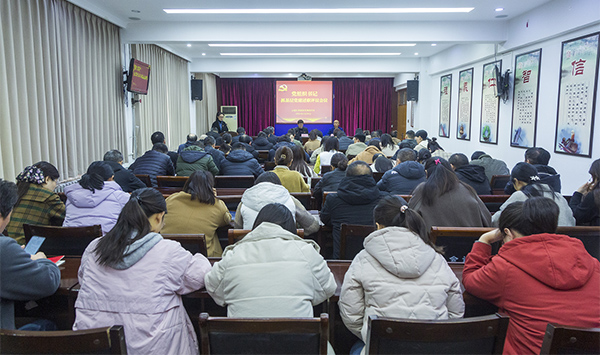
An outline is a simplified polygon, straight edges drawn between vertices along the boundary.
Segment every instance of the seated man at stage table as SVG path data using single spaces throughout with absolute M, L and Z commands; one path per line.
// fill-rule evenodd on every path
M 343 131 L 343 128 L 341 127 L 340 126 L 339 120 L 334 120 L 333 123 L 333 127 L 330 128 L 327 134 L 328 135 L 330 136 L 334 134 L 334 130 L 337 129 L 339 129 Z
M 294 132 L 294 138 L 299 141 L 301 141 L 301 138 L 303 134 L 309 135 L 308 134 L 308 130 L 305 126 L 304 128 L 304 121 L 302 120 L 298 120 L 297 123 L 297 127 L 293 128 Z

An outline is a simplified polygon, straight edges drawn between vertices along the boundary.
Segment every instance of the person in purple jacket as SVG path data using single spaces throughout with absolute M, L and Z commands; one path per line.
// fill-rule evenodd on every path
M 69 227 L 88 226 L 100 224 L 102 227 L 103 234 L 105 234 L 113 228 L 124 205 L 128 202 L 130 195 L 122 190 L 121 186 L 113 180 L 114 176 L 113 170 L 109 164 L 103 161 L 95 161 L 88 168 L 87 172 L 81 178 L 78 184 L 74 184 L 65 188 L 65 193 L 67 197 L 66 208 L 66 216 L 62 226 Z

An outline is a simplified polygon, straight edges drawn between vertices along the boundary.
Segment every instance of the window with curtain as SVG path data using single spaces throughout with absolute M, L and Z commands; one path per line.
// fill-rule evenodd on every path
M 137 155 L 140 156 L 153 147 L 150 138 L 152 134 L 157 131 L 163 132 L 169 150 L 177 150 L 178 145 L 186 141 L 186 137 L 190 132 L 190 80 L 187 61 L 155 45 L 149 44 L 131 44 L 131 56 L 151 66 L 148 91 L 147 95 L 140 95 L 142 102 L 135 105 L 136 139 Z
M 63 0 L 1 0 L 0 8 L 0 177 L 13 181 L 18 173 L 26 166 L 44 159 L 55 165 L 63 178 L 73 177 L 84 173 L 91 162 L 102 159 L 105 152 L 111 149 L 118 149 L 127 155 L 123 102 L 122 70 L 119 28 L 112 24 L 86 11 Z

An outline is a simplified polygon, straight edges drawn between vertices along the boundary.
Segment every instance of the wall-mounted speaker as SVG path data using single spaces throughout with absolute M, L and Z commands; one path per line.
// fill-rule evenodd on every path
M 418 101 L 418 91 L 419 81 L 417 80 L 407 80 L 407 101 Z
M 202 88 L 203 84 L 202 80 L 196 79 L 192 79 L 191 82 L 191 96 L 192 100 L 202 100 L 203 96 Z

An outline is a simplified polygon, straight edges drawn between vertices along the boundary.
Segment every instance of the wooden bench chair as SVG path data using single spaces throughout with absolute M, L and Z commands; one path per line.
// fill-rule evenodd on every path
M 95 239 L 102 236 L 102 230 L 100 225 L 81 227 L 69 227 L 47 226 L 24 224 L 23 226 L 26 242 L 29 242 L 32 236 L 40 236 L 46 238 L 39 251 L 43 251 L 46 255 L 51 256 L 63 255 L 71 257 L 81 257 L 89 243 Z
M 218 195 L 217 198 L 222 200 L 226 205 L 229 211 L 236 211 L 237 207 L 241 201 L 242 196 L 241 194 L 239 195 Z
M 320 318 L 243 318 L 211 317 L 206 313 L 201 313 L 199 321 L 201 349 L 202 355 L 218 354 L 327 354 L 329 336 L 328 331 L 329 321 L 327 313 L 321 314 Z
M 541 355 L 550 354 L 600 354 L 600 328 L 582 328 L 559 325 L 554 323 L 548 323 L 540 353 Z
M 215 177 L 215 188 L 248 188 L 254 186 L 255 179 L 253 175 L 220 175 Z
M 172 240 L 179 242 L 183 248 L 187 250 L 193 254 L 199 253 L 207 257 L 207 250 L 205 236 L 204 234 L 162 234 L 162 238 Z
M 375 230 L 375 226 L 349 224 L 343 223 L 342 222 L 340 230 L 340 260 L 352 260 L 363 248 L 364 239 Z
M 489 212 L 493 214 L 494 213 L 499 211 L 500 207 L 510 196 L 510 195 L 499 194 L 496 194 L 492 195 L 479 195 L 479 197 L 485 205 Z
M 328 172 L 332 171 L 332 167 L 329 165 L 321 165 L 320 174 L 321 176 Z
M 268 160 L 269 152 L 269 150 L 257 150 L 258 154 L 259 154 L 258 159 L 259 163 L 263 163 Z
M 322 177 L 312 177 L 311 180 L 311 190 L 314 189 L 318 182 L 321 181 Z M 308 182 L 308 177 L 304 176 L 303 177 L 304 180 L 307 184 Z
M 110 327 L 85 330 L 71 331 L 28 331 L 0 329 L 0 343 L 2 354 L 120 354 L 127 354 L 126 344 L 124 330 L 123 326 L 118 325 Z
M 136 174 L 135 176 L 143 182 L 148 187 L 152 187 L 152 182 L 150 176 L 146 174 Z
M 312 208 L 312 194 L 309 192 L 296 192 L 294 193 L 290 193 L 291 196 L 295 197 L 298 201 L 302 203 L 306 210 L 311 210 Z
M 158 189 L 163 188 L 179 188 L 179 190 L 181 190 L 185 184 L 189 177 L 185 176 L 158 176 L 156 177 L 157 181 Z
M 228 232 L 228 245 L 232 245 L 244 238 L 247 234 L 251 232 L 251 230 L 239 229 L 229 229 Z M 298 229 L 297 231 L 297 235 L 302 238 L 304 238 L 304 229 Z
M 493 175 L 491 181 L 490 180 L 490 185 L 492 189 L 492 194 L 495 195 L 504 195 L 504 189 L 507 184 L 510 180 L 510 175 Z
M 373 315 L 369 316 L 366 354 L 502 354 L 507 329 L 509 321 L 509 317 L 497 314 L 479 317 L 463 318 L 435 321 L 425 321 L 405 319 L 384 318 Z

